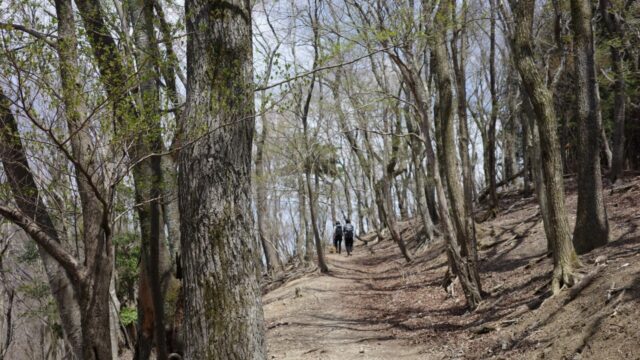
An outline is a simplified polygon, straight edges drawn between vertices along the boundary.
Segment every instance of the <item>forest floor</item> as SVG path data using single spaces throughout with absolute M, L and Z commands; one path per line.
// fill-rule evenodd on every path
M 366 245 L 358 242 L 353 257 L 327 253 L 330 274 L 324 275 L 312 271 L 287 280 L 278 287 L 270 286 L 263 298 L 268 334 L 269 355 L 271 359 L 569 359 L 640 359 L 640 178 L 634 178 L 621 185 L 606 188 L 605 194 L 612 236 L 610 244 L 581 257 L 583 266 L 579 271 L 584 278 L 577 286 L 551 298 L 548 292 L 553 260 L 546 256 L 546 242 L 539 212 L 534 199 L 515 194 L 503 194 L 496 218 L 477 225 L 482 286 L 489 294 L 475 312 L 468 312 L 460 286 L 456 284 L 454 296 L 449 296 L 440 285 L 447 267 L 442 239 L 424 246 L 419 246 L 416 222 L 401 222 L 402 233 L 413 253 L 413 262 L 405 263 L 395 244 L 389 239 Z M 574 182 L 567 182 L 567 204 L 571 224 L 575 219 L 576 194 Z

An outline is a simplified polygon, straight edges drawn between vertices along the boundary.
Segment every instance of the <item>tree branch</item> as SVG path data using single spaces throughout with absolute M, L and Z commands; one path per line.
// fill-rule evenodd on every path
M 81 270 L 82 266 L 78 262 L 76 258 L 63 248 L 61 244 L 47 234 L 34 220 L 26 216 L 19 210 L 2 205 L 0 205 L 0 215 L 1 215 L 21 228 L 39 245 L 60 264 L 75 281 L 81 281 L 83 277 Z
M 55 49 L 58 48 L 56 44 L 48 39 L 48 37 L 53 37 L 51 38 L 57 39 L 56 35 L 51 35 L 39 32 L 35 30 L 26 27 L 22 25 L 10 23 L 0 22 L 0 30 L 16 30 L 21 31 L 30 35 L 44 42 L 51 47 Z
M 271 84 L 263 86 L 257 87 L 253 90 L 256 92 L 266 90 L 288 83 L 296 80 L 300 78 L 306 77 L 322 71 L 341 67 L 352 64 L 378 53 L 387 51 L 397 46 L 398 45 L 394 45 L 376 50 L 367 54 L 348 61 L 337 64 L 314 68 L 314 69 L 294 76 L 290 78 Z

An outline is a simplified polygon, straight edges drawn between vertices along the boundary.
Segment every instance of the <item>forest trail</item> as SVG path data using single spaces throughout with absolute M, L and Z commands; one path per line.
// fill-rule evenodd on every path
M 396 245 L 389 238 L 365 246 L 358 242 L 353 257 L 327 253 L 330 274 L 322 275 L 315 271 L 303 274 L 266 293 L 263 297 L 270 359 L 316 359 L 320 360 L 381 359 L 640 359 L 640 216 L 638 212 L 640 197 L 640 178 L 636 178 L 623 188 L 608 188 L 605 194 L 609 214 L 612 242 L 581 257 L 583 266 L 578 272 L 589 280 L 555 297 L 549 297 L 548 291 L 553 261 L 546 255 L 546 242 L 541 218 L 535 200 L 514 194 L 503 194 L 497 218 L 477 225 L 481 277 L 483 288 L 488 294 L 475 312 L 467 311 L 460 285 L 456 284 L 453 298 L 440 286 L 446 269 L 446 256 L 441 239 L 420 248 L 418 244 L 417 224 L 414 220 L 399 223 L 399 229 L 414 257 L 409 265 L 403 260 Z M 574 182 L 567 183 L 567 205 L 571 222 L 575 219 L 576 196 Z
M 379 257 L 374 256 L 366 246 L 356 246 L 353 256 L 347 258 L 344 254 L 327 254 L 328 264 L 331 270 L 330 275 L 306 277 L 295 280 L 266 295 L 263 300 L 268 331 L 269 355 L 273 359 L 418 359 L 423 349 L 414 347 L 406 347 L 404 341 L 397 339 L 394 333 L 394 325 L 380 318 L 380 309 L 393 301 L 394 291 L 377 288 L 379 281 L 397 275 L 379 269 Z

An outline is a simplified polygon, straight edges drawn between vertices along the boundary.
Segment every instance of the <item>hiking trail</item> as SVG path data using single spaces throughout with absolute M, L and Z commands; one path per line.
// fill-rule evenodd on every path
M 501 209 L 495 218 L 477 225 L 480 271 L 483 289 L 488 294 L 475 312 L 468 311 L 462 291 L 457 281 L 452 297 L 440 285 L 448 267 L 442 238 L 420 247 L 419 220 L 399 222 L 397 226 L 414 258 L 410 264 L 404 261 L 396 245 L 388 236 L 381 241 L 365 245 L 357 240 L 353 256 L 325 253 L 331 273 L 323 274 L 311 269 L 269 290 L 263 297 L 269 355 L 270 359 L 348 360 L 353 359 L 572 359 L 640 359 L 640 217 L 637 212 L 640 195 L 640 178 L 635 178 L 632 186 L 608 189 L 605 194 L 610 219 L 611 243 L 581 257 L 583 282 L 551 298 L 548 292 L 553 260 L 546 255 L 546 241 L 542 221 L 534 199 L 508 194 L 501 199 Z M 567 204 L 571 223 L 575 218 L 575 185 L 569 182 Z

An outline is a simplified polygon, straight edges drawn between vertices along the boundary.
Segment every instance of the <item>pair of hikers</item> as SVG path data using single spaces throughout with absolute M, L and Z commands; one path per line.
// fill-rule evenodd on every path
M 344 237 L 345 247 L 347 252 L 347 256 L 351 256 L 351 253 L 353 249 L 354 227 L 351 223 L 349 219 L 346 219 L 346 223 L 343 227 L 339 221 L 336 221 L 334 231 L 333 241 L 336 252 L 340 254 L 342 246 L 341 244 Z

